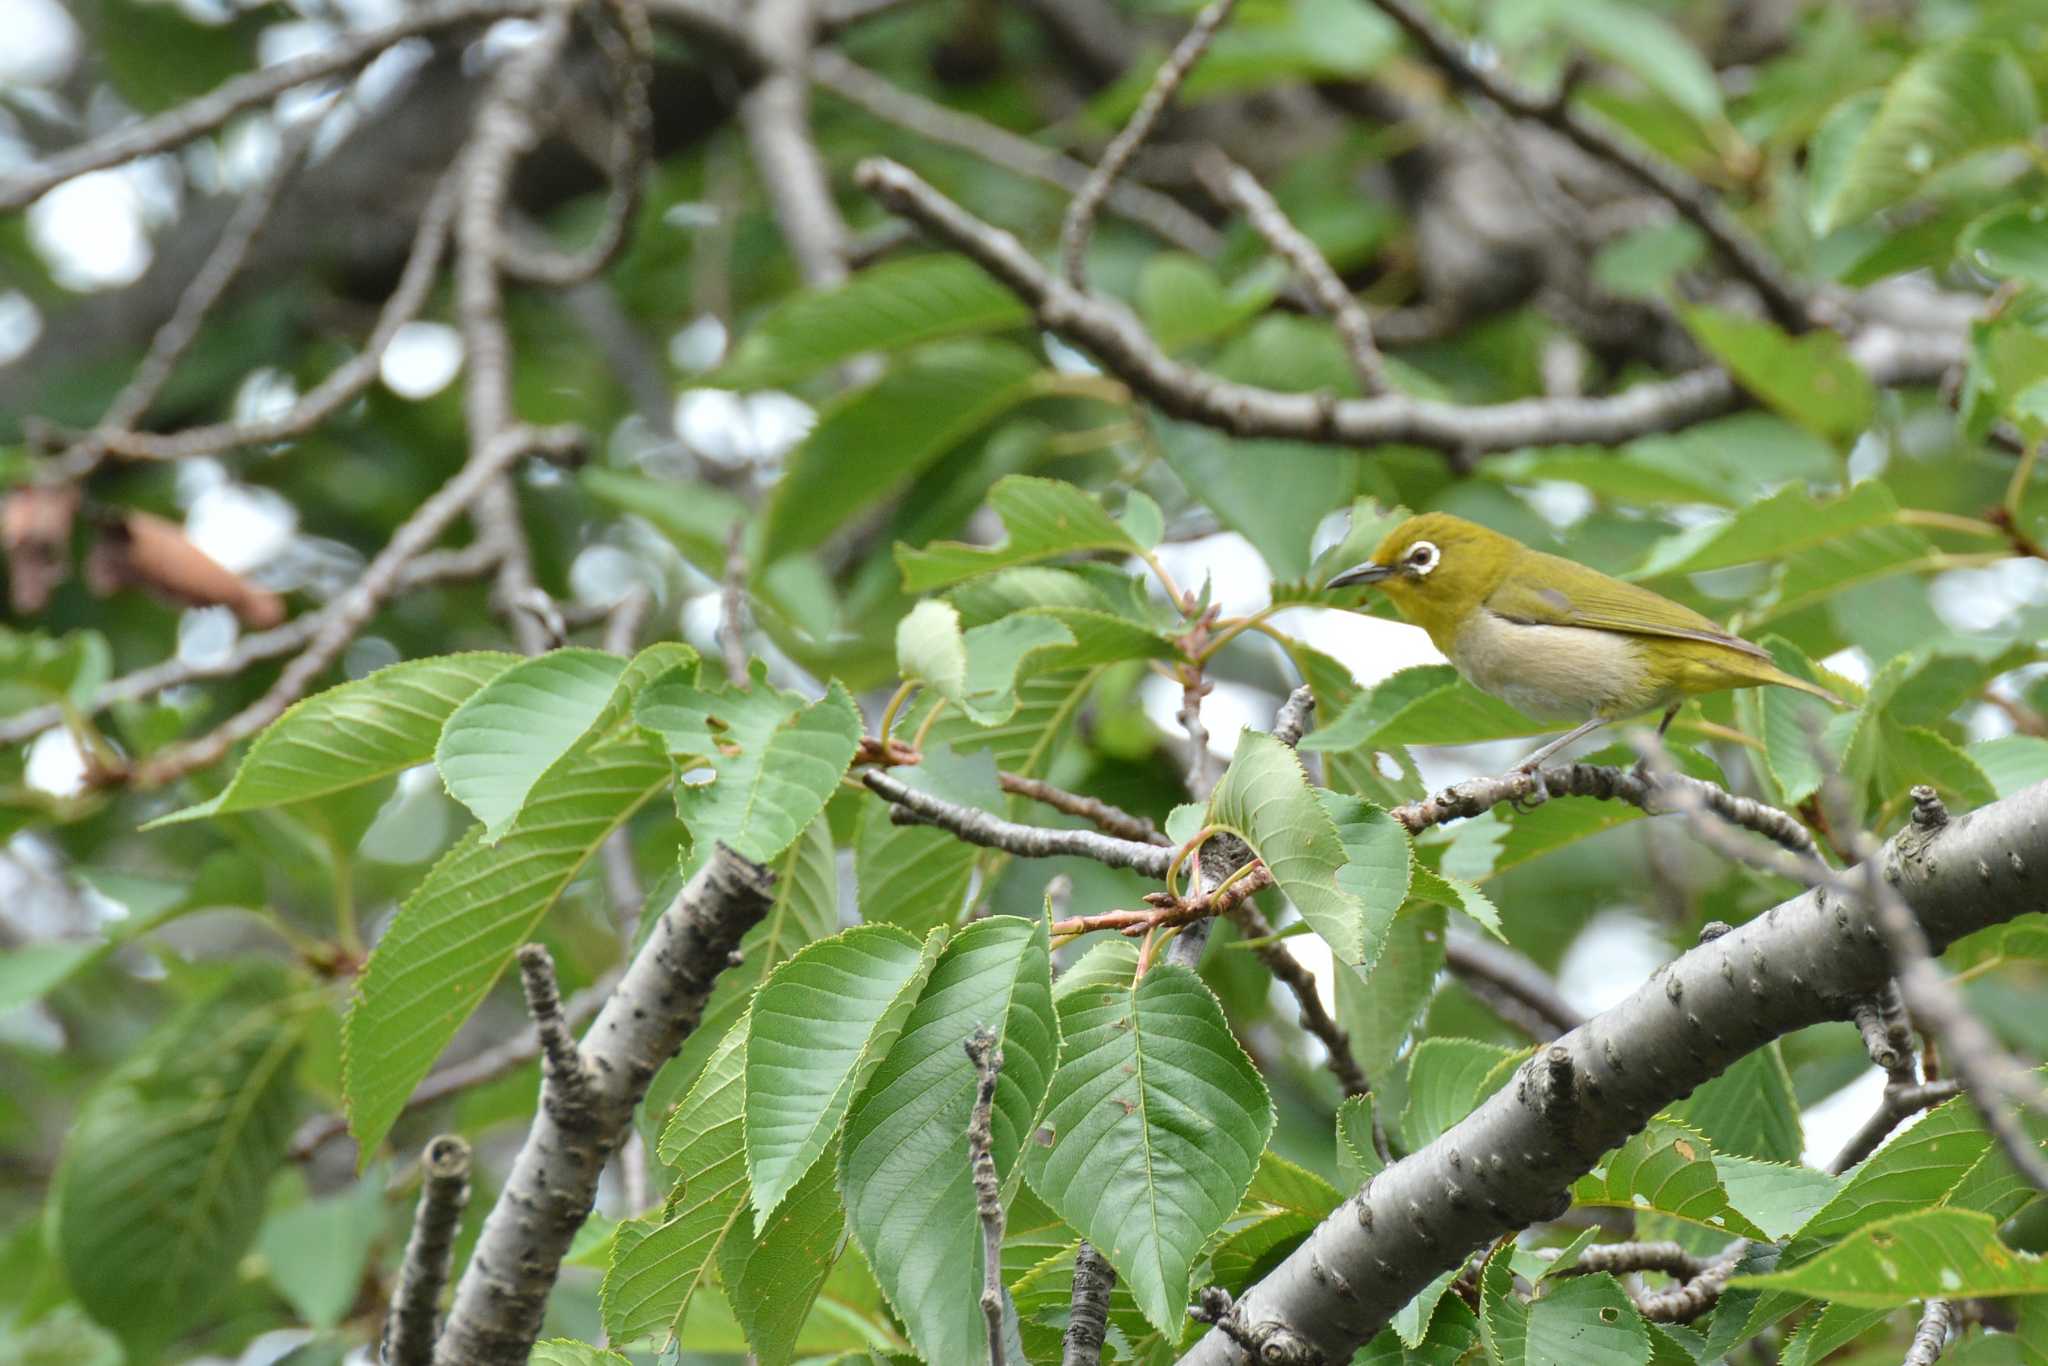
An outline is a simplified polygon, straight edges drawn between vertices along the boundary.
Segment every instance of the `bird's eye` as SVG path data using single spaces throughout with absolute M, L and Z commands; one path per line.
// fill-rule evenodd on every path
M 1413 545 L 1405 557 L 1406 562 L 1417 574 L 1426 574 L 1436 566 L 1440 557 L 1439 549 L 1432 542 L 1420 541 Z

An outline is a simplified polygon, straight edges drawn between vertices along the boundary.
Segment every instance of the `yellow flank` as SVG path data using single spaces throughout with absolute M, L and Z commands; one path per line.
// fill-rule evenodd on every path
M 1447 513 L 1427 513 L 1406 520 L 1383 540 L 1371 560 L 1337 576 L 1331 585 L 1372 584 L 1387 594 L 1404 618 L 1422 628 L 1467 681 L 1539 719 L 1612 720 L 1657 709 L 1672 710 L 1688 696 L 1766 685 L 1790 687 L 1842 706 L 1833 694 L 1778 669 L 1763 650 L 1680 603 L 1566 559 L 1531 550 L 1510 537 Z

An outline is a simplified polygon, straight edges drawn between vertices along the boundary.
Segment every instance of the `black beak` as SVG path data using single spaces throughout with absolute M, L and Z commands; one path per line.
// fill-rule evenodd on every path
M 1333 589 L 1356 585 L 1376 583 L 1393 575 L 1396 571 L 1396 567 L 1367 562 L 1344 571 L 1327 582 L 1325 589 Z

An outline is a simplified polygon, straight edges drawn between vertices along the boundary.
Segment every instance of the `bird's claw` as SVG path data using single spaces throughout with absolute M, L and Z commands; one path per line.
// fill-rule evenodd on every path
M 1510 771 L 1515 777 L 1526 777 L 1529 781 L 1526 788 L 1510 799 L 1510 805 L 1515 811 L 1524 813 L 1535 810 L 1549 800 L 1550 794 L 1541 769 L 1535 766 L 1523 766 Z

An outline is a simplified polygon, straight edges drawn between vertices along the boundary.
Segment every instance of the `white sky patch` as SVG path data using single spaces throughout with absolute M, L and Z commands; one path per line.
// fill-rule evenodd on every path
M 1422 629 L 1405 623 L 1333 609 L 1303 607 L 1287 609 L 1273 617 L 1275 628 L 1298 637 L 1314 648 L 1340 661 L 1361 685 L 1371 686 L 1403 668 L 1447 662 Z M 1324 724 L 1335 718 L 1321 718 Z
M 27 216 L 31 240 L 61 286 L 80 291 L 111 289 L 131 284 L 148 269 L 153 253 L 143 225 L 141 196 L 128 174 L 117 169 L 84 174 L 52 189 L 29 208 Z
M 718 364 L 723 357 L 728 343 L 728 331 L 723 321 L 716 316 L 708 313 L 699 316 L 672 334 L 668 344 L 669 359 L 677 369 L 690 373 L 702 372 Z
M 380 359 L 379 374 L 384 386 L 400 397 L 412 400 L 425 399 L 445 388 L 459 372 L 464 356 L 459 330 L 445 323 L 415 320 L 398 328 Z
M 1850 646 L 1838 651 L 1820 661 L 1822 666 L 1860 685 L 1867 686 L 1872 673 L 1870 661 L 1866 653 L 1859 647 Z
M 1101 373 L 1100 368 L 1083 352 L 1069 345 L 1054 334 L 1044 332 L 1041 336 L 1043 347 L 1049 361 L 1057 371 L 1066 374 L 1092 375 Z
M 1240 615 L 1257 611 L 1270 601 L 1271 576 L 1261 555 L 1243 536 L 1235 532 L 1222 532 L 1187 541 L 1161 543 L 1154 552 L 1184 592 L 1200 595 L 1205 580 L 1212 584 L 1212 601 L 1220 605 L 1225 614 Z M 1132 560 L 1129 565 L 1133 573 L 1147 572 L 1141 561 Z
M 267 117 L 253 117 L 236 121 L 220 139 L 218 175 L 219 187 L 224 190 L 238 192 L 249 189 L 269 175 L 276 164 L 281 145 L 281 139 L 275 123 Z
M 1212 691 L 1204 700 L 1200 717 L 1209 734 L 1211 752 L 1226 760 L 1234 752 L 1240 732 L 1247 727 L 1265 732 L 1271 728 L 1275 703 L 1265 690 L 1234 682 L 1215 680 Z M 1163 734 L 1183 741 L 1187 733 L 1177 717 L 1183 702 L 1182 688 L 1172 681 L 1149 672 L 1141 681 L 1138 694 L 1146 715 Z
M 1670 948 L 1648 923 L 1636 916 L 1614 910 L 1596 915 L 1574 940 L 1557 972 L 1560 991 L 1573 1006 L 1589 1016 L 1618 1004 L 1646 981 L 1652 972 L 1670 958 Z
M 28 787 L 60 797 L 77 796 L 85 790 L 87 772 L 84 756 L 68 729 L 58 728 L 41 733 L 30 745 L 24 769 L 24 782 Z
M 233 652 L 239 637 L 239 623 L 232 610 L 224 605 L 189 608 L 180 614 L 178 624 L 176 653 L 179 660 L 188 665 L 211 667 L 225 662 Z
M 1525 499 L 1547 523 L 1561 529 L 1575 525 L 1592 511 L 1595 501 L 1591 492 L 1581 485 L 1567 481 L 1539 481 L 1525 490 Z
M 263 367 L 251 372 L 239 385 L 232 404 L 233 420 L 238 423 L 253 423 L 281 418 L 289 412 L 298 399 L 297 383 L 287 374 L 277 368 Z
M 636 587 L 645 587 L 660 600 L 662 586 L 655 568 L 618 545 L 599 543 L 587 546 L 578 553 L 569 570 L 568 580 L 571 591 L 578 602 L 595 605 L 616 603 Z
M 412 76 L 432 57 L 432 45 L 423 38 L 411 38 L 386 49 L 368 63 L 356 79 L 355 104 L 366 112 L 375 112 L 406 86 Z M 374 24 L 358 26 L 379 26 L 390 21 L 381 19 Z M 391 13 L 396 16 L 398 8 L 394 3 Z
M 727 467 L 775 464 L 809 432 L 817 417 L 809 405 L 791 395 L 773 389 L 744 395 L 717 389 L 689 389 L 678 396 L 673 421 L 680 440 L 701 457 Z
M 80 32 L 63 5 L 52 0 L 0 0 L 0 32 L 6 33 L 6 40 L 0 43 L 0 84 L 47 85 L 62 79 L 78 56 Z
M 1885 1074 L 1873 1066 L 1860 1074 L 1855 1080 L 1801 1112 L 1801 1122 L 1805 1143 L 1802 1161 L 1823 1171 L 1880 1104 L 1886 1082 Z
M 201 551 L 232 572 L 247 573 L 275 557 L 286 547 L 296 531 L 297 513 L 289 501 L 274 491 L 235 483 L 225 483 L 202 492 L 188 507 L 185 526 L 186 534 Z
M 40 336 L 42 329 L 41 313 L 30 298 L 19 290 L 0 291 L 0 366 L 5 366 L 28 352 Z

